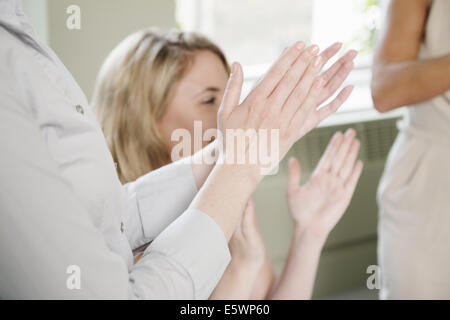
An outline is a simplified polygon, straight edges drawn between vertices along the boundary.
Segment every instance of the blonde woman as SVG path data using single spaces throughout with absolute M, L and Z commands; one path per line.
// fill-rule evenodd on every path
M 122 183 L 133 181 L 147 172 L 157 169 L 171 162 L 171 149 L 179 142 L 171 140 L 173 131 L 180 128 L 187 129 L 194 137 L 194 122 L 200 121 L 203 133 L 207 130 L 217 128 L 217 115 L 230 73 L 230 68 L 222 51 L 213 43 L 198 34 L 175 31 L 165 32 L 149 29 L 130 35 L 113 50 L 104 63 L 97 80 L 93 101 L 93 105 L 104 132 L 113 157 L 118 164 L 118 174 Z M 362 163 L 356 161 L 359 145 L 351 129 L 344 135 L 337 133 L 309 183 L 300 189 L 300 168 L 295 159 L 290 160 L 289 171 L 288 203 L 296 226 L 290 254 L 284 271 L 277 284 L 256 220 L 253 201 L 249 200 L 240 221 L 229 243 L 232 259 L 223 276 L 210 298 L 219 299 L 310 298 L 315 272 L 321 249 L 329 232 L 346 209 L 362 169 Z M 334 93 L 353 67 L 352 61 L 356 53 L 351 51 L 340 59 L 323 75 L 324 89 L 320 98 L 322 102 Z M 322 65 L 340 49 L 340 44 L 335 44 L 323 52 L 319 61 Z M 196 152 L 208 145 L 212 150 L 215 144 L 208 140 L 198 145 L 191 139 L 191 151 Z M 318 49 L 316 45 L 304 50 L 304 57 L 309 64 Z M 351 88 L 345 88 L 338 96 L 338 102 L 342 103 L 350 93 Z

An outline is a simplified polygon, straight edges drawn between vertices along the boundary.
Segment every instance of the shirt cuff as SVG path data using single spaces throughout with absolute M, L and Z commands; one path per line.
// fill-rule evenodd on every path
M 190 276 L 192 280 L 194 289 L 194 299 L 207 299 L 210 295 L 222 276 L 231 258 L 226 238 L 222 230 L 210 216 L 199 210 L 193 209 L 189 209 L 178 218 L 157 237 L 147 249 L 145 253 L 152 252 L 157 252 L 166 256 L 174 260 L 184 268 Z
M 125 185 L 127 197 L 127 216 L 125 217 L 127 234 L 131 246 L 134 248 L 138 247 L 151 241 L 163 231 L 169 224 L 181 215 L 189 206 L 198 191 L 190 162 L 181 160 L 165 166 L 164 166 L 145 175 L 133 182 Z

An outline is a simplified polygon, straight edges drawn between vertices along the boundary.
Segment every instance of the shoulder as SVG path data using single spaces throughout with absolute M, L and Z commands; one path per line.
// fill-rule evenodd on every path
M 27 100 L 39 91 L 39 83 L 42 83 L 42 79 L 39 79 L 39 75 L 42 74 L 42 68 L 37 62 L 36 58 L 41 54 L 33 42 L 34 41 L 27 33 L 22 33 L 18 30 L 4 24 L 0 24 L 0 98 L 4 103 L 6 99 L 15 100 L 16 104 L 27 105 Z

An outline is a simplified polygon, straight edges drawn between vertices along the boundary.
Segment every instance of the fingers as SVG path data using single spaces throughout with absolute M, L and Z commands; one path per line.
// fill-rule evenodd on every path
M 325 85 L 329 84 L 328 83 L 333 77 L 341 68 L 343 66 L 348 63 L 353 61 L 353 60 L 357 55 L 358 52 L 355 50 L 350 50 L 344 55 L 335 62 L 330 68 L 323 72 L 322 76 L 325 82 Z
M 352 61 L 346 63 L 334 74 L 332 79 L 326 84 L 322 93 L 319 103 L 323 102 L 333 95 L 336 91 L 347 78 L 350 73 L 353 69 L 354 65 Z
M 292 95 L 295 98 L 297 103 L 302 103 L 305 99 L 314 81 L 322 66 L 322 56 L 315 56 L 312 60 L 308 66 L 304 74 L 300 80 L 296 85 L 296 87 Z M 320 85 L 322 86 L 324 81 L 320 78 Z
M 246 207 L 244 211 L 243 221 L 243 225 L 247 227 L 252 224 L 255 220 L 255 207 L 254 202 L 252 198 L 249 198 Z
M 253 92 L 256 94 L 261 95 L 265 98 L 269 96 L 280 81 L 292 65 L 297 59 L 300 54 L 304 48 L 305 44 L 302 42 L 298 42 L 293 45 L 285 50 L 280 57 L 270 69 L 267 73 L 255 88 Z
M 340 171 L 351 145 L 356 134 L 355 130 L 354 130 L 350 128 L 346 131 L 344 136 L 344 140 L 340 146 L 333 161 L 331 165 L 331 172 L 338 174 Z
M 301 167 L 297 159 L 293 157 L 292 156 L 289 160 L 288 165 L 288 187 L 287 185 L 288 190 L 288 194 L 295 192 L 299 187 L 300 186 L 301 176 Z
M 318 124 L 330 115 L 338 110 L 348 98 L 351 94 L 353 90 L 354 86 L 353 85 L 349 85 L 342 89 L 341 91 L 331 102 L 324 106 L 316 110 L 317 118 L 318 122 L 316 123 Z
M 336 132 L 333 136 L 324 153 L 319 161 L 316 171 L 326 171 L 330 170 L 333 160 L 343 140 L 343 134 L 340 132 Z
M 342 45 L 342 43 L 335 43 L 322 52 L 317 58 L 316 55 L 319 51 L 318 45 L 313 45 L 303 51 L 293 65 L 286 73 L 283 78 L 279 83 L 270 96 L 271 98 L 275 100 L 277 105 L 281 106 L 289 96 L 303 74 L 307 70 L 313 73 L 314 75 L 319 72 L 325 63 L 338 52 Z M 310 82 L 303 85 L 304 90 L 301 90 L 302 95 L 297 96 L 298 101 L 302 101 L 306 95 L 313 78 L 309 77 Z M 314 66 L 309 66 L 313 58 L 315 58 L 312 64 Z
M 354 139 L 346 156 L 340 171 L 339 172 L 339 177 L 343 179 L 343 181 L 347 181 L 355 165 L 356 160 L 359 152 L 360 144 L 359 140 L 355 139 Z
M 322 103 L 332 96 L 345 80 L 353 69 L 354 65 L 353 60 L 356 56 L 357 52 L 354 50 L 350 50 L 347 54 L 342 57 L 331 67 L 321 75 L 325 81 L 324 88 L 318 103 Z
M 348 193 L 353 193 L 355 189 L 362 172 L 363 168 L 363 162 L 359 160 L 359 161 L 356 162 L 355 166 L 354 166 L 351 174 L 344 186 Z
M 318 46 L 313 45 L 303 51 L 298 58 L 286 73 L 269 97 L 280 109 L 298 83 L 304 74 L 306 69 L 310 69 L 309 66 L 311 62 L 314 58 L 320 62 L 322 61 L 322 58 L 315 57 L 319 50 Z M 305 86 L 304 95 L 306 95 L 308 89 L 311 84 L 306 83 Z M 308 77 L 309 81 L 312 82 L 311 77 Z
M 315 126 L 316 121 L 312 118 L 308 119 L 308 115 L 311 113 L 312 109 L 317 106 L 317 99 L 319 95 L 322 88 L 323 82 L 320 77 L 316 78 L 311 86 L 303 103 L 299 103 L 295 97 L 295 93 L 290 97 L 288 102 L 282 110 L 283 113 L 282 118 L 289 122 L 289 126 L 293 126 L 295 130 L 303 131 L 307 129 L 312 128 Z M 298 87 L 294 90 L 297 91 L 297 88 L 301 87 L 301 82 Z M 306 120 L 312 123 L 305 123 Z
M 236 106 L 238 106 L 240 98 L 243 82 L 243 74 L 241 66 L 238 62 L 234 62 L 231 69 L 232 69 L 224 94 L 221 105 L 219 109 L 219 112 L 226 117 L 228 117 Z
M 335 43 L 323 51 L 320 55 L 322 56 L 323 60 L 323 65 L 325 65 L 329 60 L 332 57 L 341 49 L 343 43 L 337 42 Z

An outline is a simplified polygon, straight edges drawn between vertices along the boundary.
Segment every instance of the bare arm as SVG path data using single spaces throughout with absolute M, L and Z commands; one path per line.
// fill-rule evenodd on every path
M 400 107 L 425 101 L 438 95 L 450 89 L 450 55 L 428 59 L 418 60 L 418 56 L 420 45 L 424 32 L 430 0 L 392 0 L 389 7 L 385 28 L 374 56 L 373 73 L 371 89 L 375 108 L 382 113 Z
M 312 237 L 308 234 L 300 232 L 296 230 L 294 233 L 289 252 L 283 271 L 276 285 L 272 290 L 268 298 L 279 300 L 285 299 L 290 300 L 295 299 L 302 300 L 306 300 L 311 298 L 315 280 L 316 273 L 320 256 L 325 239 Z
M 210 299 L 239 299 L 243 300 L 252 299 L 262 299 L 267 295 L 267 290 L 266 286 L 258 286 L 259 291 L 255 292 L 255 284 L 267 279 L 261 279 L 261 273 L 267 263 L 264 259 L 267 255 L 263 238 L 259 230 L 255 210 L 255 206 L 253 200 L 249 199 L 244 213 L 230 241 L 229 246 L 232 258 L 220 281 L 211 295 Z
M 212 299 L 241 299 L 262 300 L 266 298 L 273 284 L 275 277 L 272 265 L 265 246 L 264 241 L 259 229 L 256 216 L 254 202 L 250 199 L 241 220 L 232 237 L 229 244 L 232 259 L 220 281 L 209 298 Z
M 264 261 L 262 266 L 260 269 L 253 287 L 250 297 L 251 300 L 263 300 L 267 298 L 276 280 L 275 274 L 271 260 L 268 254 L 266 252 Z
M 198 189 L 200 189 L 213 168 L 216 163 L 217 159 L 217 139 L 207 146 L 194 154 L 190 159 L 193 173 L 196 184 Z M 201 161 L 204 159 L 208 159 L 211 161 Z
M 262 80 L 240 105 L 239 101 L 243 80 L 243 73 L 239 64 L 234 64 L 232 75 L 229 80 L 218 116 L 219 130 L 226 133 L 230 130 L 238 130 L 245 131 L 250 129 L 258 133 L 260 129 L 269 130 L 278 130 L 279 134 L 278 144 L 278 161 L 283 158 L 286 153 L 294 143 L 330 114 L 337 110 L 350 95 L 352 87 L 344 87 L 332 102 L 318 109 L 325 82 L 318 74 L 322 68 L 324 60 L 323 56 L 317 56 L 318 50 L 317 46 L 312 46 L 306 49 L 302 43 L 297 43 L 286 50 Z M 247 160 L 246 164 L 229 163 L 229 158 L 235 151 L 233 147 L 220 141 L 221 150 L 219 154 L 220 160 L 214 166 L 203 185 L 192 202 L 189 208 L 197 209 L 211 216 L 220 227 L 229 241 L 248 199 L 262 178 L 261 169 L 261 164 L 253 164 L 247 163 L 252 151 L 259 152 L 247 146 L 243 149 L 242 158 Z M 337 73 L 334 77 L 340 77 Z M 248 139 L 243 139 L 248 143 Z
M 300 186 L 300 166 L 296 159 L 290 159 L 289 166 L 288 201 L 290 213 L 294 221 L 294 234 L 289 253 L 284 269 L 278 283 L 271 292 L 270 299 L 310 299 L 313 290 L 316 272 L 322 248 L 330 232 L 344 213 L 349 204 L 363 167 L 362 162 L 356 160 L 359 149 L 359 141 L 355 139 L 355 134 L 354 130 L 348 130 L 345 136 L 340 133 L 336 134 L 330 143 L 310 179 L 304 186 Z

